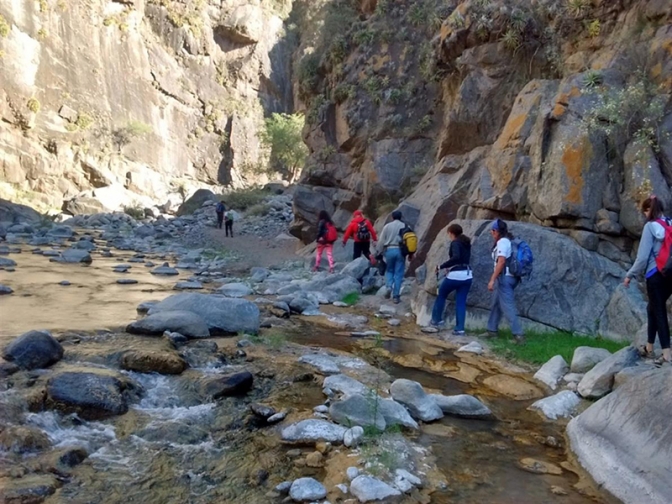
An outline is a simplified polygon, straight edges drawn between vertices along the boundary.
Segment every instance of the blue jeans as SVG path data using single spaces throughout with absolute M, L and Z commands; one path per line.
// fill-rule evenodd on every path
M 464 280 L 456 280 L 445 278 L 442 282 L 439 289 L 438 295 L 433 307 L 432 314 L 432 323 L 436 325 L 440 323 L 443 319 L 447 297 L 451 292 L 456 291 L 456 321 L 455 330 L 460 331 L 465 331 L 466 305 L 468 293 L 472 284 L 472 279 Z
M 386 274 L 386 283 L 388 288 L 391 289 L 395 298 L 400 296 L 400 291 L 404 276 L 405 268 L 405 260 L 399 248 L 389 248 L 385 250 L 385 261 L 387 265 Z
M 491 310 L 487 326 L 487 330 L 493 332 L 497 332 L 502 316 L 506 318 L 511 326 L 511 330 L 514 336 L 522 336 L 523 332 L 521 324 L 518 317 L 515 303 L 514 290 L 519 282 L 515 277 L 510 276 L 500 275 L 495 284 L 495 288 L 492 297 Z

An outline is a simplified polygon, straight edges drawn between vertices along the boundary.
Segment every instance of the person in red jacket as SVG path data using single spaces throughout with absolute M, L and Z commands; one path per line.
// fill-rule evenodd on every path
M 343 246 L 345 246 L 349 238 L 352 236 L 354 240 L 354 245 L 353 260 L 358 258 L 363 254 L 369 260 L 371 255 L 370 248 L 371 242 L 377 242 L 377 236 L 374 228 L 370 221 L 364 217 L 360 210 L 356 210 L 353 215 L 353 219 L 348 226 L 343 237 Z

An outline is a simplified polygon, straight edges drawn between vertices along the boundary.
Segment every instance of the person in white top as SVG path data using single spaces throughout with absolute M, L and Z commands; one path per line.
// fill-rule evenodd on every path
M 509 273 L 507 262 L 510 258 L 512 253 L 511 236 L 508 231 L 508 227 L 505 221 L 498 219 L 492 223 L 491 233 L 495 242 L 492 253 L 494 264 L 494 270 L 488 285 L 488 290 L 492 292 L 491 310 L 487 326 L 489 336 L 496 336 L 502 315 L 508 320 L 516 343 L 524 343 L 523 330 L 516 309 L 514 291 L 520 280 Z

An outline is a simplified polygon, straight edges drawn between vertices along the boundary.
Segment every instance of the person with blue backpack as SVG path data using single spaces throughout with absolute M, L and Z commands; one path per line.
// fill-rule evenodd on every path
M 667 310 L 667 301 L 672 295 L 672 221 L 664 216 L 663 204 L 654 194 L 643 201 L 641 209 L 647 221 L 643 229 L 636 259 L 633 265 L 626 274 L 623 286 L 628 287 L 632 278 L 644 273 L 648 298 L 647 313 L 647 344 L 638 349 L 641 356 L 645 358 L 654 358 L 654 345 L 657 334 L 662 348 L 662 357 L 654 361 L 657 366 L 670 365 L 672 358 L 670 347 L 670 331 Z
M 531 251 L 525 242 L 521 240 L 515 240 L 509 232 L 507 223 L 500 219 L 496 219 L 491 226 L 491 232 L 494 242 L 492 253 L 494 264 L 494 270 L 488 285 L 488 290 L 492 292 L 491 310 L 487 326 L 488 336 L 492 337 L 497 336 L 498 328 L 503 315 L 508 321 L 516 343 L 521 344 L 525 342 L 522 326 L 518 316 L 515 301 L 514 290 L 519 284 L 522 277 L 530 274 L 532 261 Z M 511 242 L 515 241 L 515 245 Z

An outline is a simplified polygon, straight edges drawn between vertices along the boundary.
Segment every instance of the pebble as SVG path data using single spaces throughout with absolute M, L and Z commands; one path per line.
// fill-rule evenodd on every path
M 72 283 L 66 280 L 62 280 L 64 281 L 59 282 L 59 285 L 64 286 L 70 286 L 71 284 Z
M 328 413 L 329 409 L 326 405 L 320 405 L 313 408 L 313 411 L 317 413 Z
M 4 295 L 11 294 L 14 292 L 12 288 L 6 285 L 2 284 L 0 284 L 0 295 Z
M 401 325 L 401 321 L 398 319 L 389 319 L 387 322 L 389 326 L 396 327 Z
M 279 412 L 267 418 L 267 423 L 272 424 L 277 423 L 285 419 L 287 415 L 287 412 Z
M 354 480 L 358 475 L 359 477 L 360 470 L 356 467 L 349 467 L 346 471 L 347 476 L 350 481 Z
M 332 303 L 334 305 L 332 306 L 343 308 L 348 307 L 348 304 L 341 301 L 336 301 Z
M 120 278 L 122 279 L 117 279 L 116 282 L 118 284 L 126 285 L 131 284 L 137 284 L 138 282 L 137 280 L 128 278 Z

